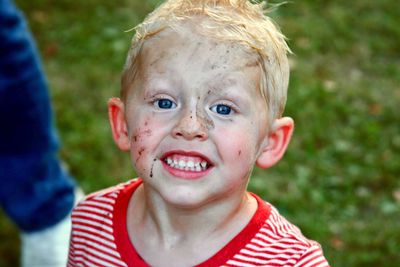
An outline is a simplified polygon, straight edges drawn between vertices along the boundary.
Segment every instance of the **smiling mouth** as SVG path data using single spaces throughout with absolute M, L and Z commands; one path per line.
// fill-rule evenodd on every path
M 199 172 L 197 173 L 203 172 L 210 168 L 212 166 L 210 162 L 204 157 L 200 155 L 196 155 L 192 153 L 169 153 L 169 154 L 163 157 L 163 162 L 168 166 L 173 169 L 178 170 L 190 172 Z

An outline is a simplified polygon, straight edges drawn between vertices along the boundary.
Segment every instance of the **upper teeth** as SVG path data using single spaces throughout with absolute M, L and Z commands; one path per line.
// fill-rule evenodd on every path
M 206 161 L 196 162 L 195 162 L 191 160 L 186 161 L 181 159 L 180 160 L 174 159 L 170 157 L 167 157 L 165 161 L 168 165 L 174 168 L 192 171 L 196 171 L 199 172 L 207 169 L 207 167 L 208 163 Z

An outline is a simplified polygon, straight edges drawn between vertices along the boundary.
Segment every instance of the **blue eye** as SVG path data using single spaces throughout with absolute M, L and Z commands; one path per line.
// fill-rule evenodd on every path
M 154 102 L 154 103 L 158 108 L 163 109 L 171 109 L 176 107 L 176 104 L 172 101 L 168 99 L 159 99 Z
M 218 104 L 213 106 L 209 109 L 212 111 L 222 115 L 227 115 L 231 114 L 232 110 L 232 108 L 227 105 L 222 104 Z

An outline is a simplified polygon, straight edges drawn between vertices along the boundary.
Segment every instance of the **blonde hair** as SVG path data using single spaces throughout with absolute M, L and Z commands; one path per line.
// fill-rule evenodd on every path
M 273 119 L 281 117 L 285 107 L 289 77 L 289 67 L 287 54 L 292 52 L 285 41 L 285 37 L 280 31 L 271 18 L 264 14 L 268 12 L 262 3 L 252 3 L 246 0 L 167 0 L 145 18 L 143 22 L 135 27 L 136 33 L 133 38 L 124 69 L 121 82 L 121 97 L 125 99 L 129 87 L 132 83 L 138 68 L 137 59 L 143 44 L 147 39 L 168 27 L 173 28 L 179 22 L 198 16 L 209 18 L 202 21 L 199 27 L 203 35 L 219 40 L 239 43 L 249 48 L 259 55 L 259 65 L 261 69 L 260 90 L 267 104 L 270 123 Z

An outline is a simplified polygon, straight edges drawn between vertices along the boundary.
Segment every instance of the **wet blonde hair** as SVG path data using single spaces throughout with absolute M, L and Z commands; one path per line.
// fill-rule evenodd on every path
M 260 90 L 267 104 L 270 123 L 273 119 L 281 117 L 285 107 L 289 75 L 289 67 L 287 54 L 291 52 L 285 40 L 285 36 L 280 31 L 271 18 L 265 14 L 269 12 L 262 3 L 252 3 L 247 0 L 167 0 L 145 18 L 143 22 L 135 27 L 136 33 L 133 38 L 123 72 L 121 83 L 121 97 L 125 100 L 128 89 L 132 84 L 138 68 L 137 63 L 141 48 L 144 42 L 164 29 L 177 27 L 178 23 L 199 16 L 208 19 L 202 19 L 198 28 L 202 31 L 198 33 L 217 40 L 242 44 L 259 55 L 259 65 L 261 69 Z

